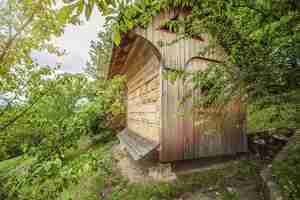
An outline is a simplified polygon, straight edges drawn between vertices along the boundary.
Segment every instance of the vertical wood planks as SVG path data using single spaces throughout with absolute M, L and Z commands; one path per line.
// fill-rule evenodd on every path
M 163 80 L 162 76 L 163 70 L 160 66 L 178 69 L 183 69 L 188 63 L 192 70 L 205 70 L 209 61 L 205 60 L 192 61 L 187 63 L 191 58 L 199 56 L 199 51 L 208 45 L 208 34 L 203 35 L 204 41 L 192 39 L 181 40 L 171 45 L 160 45 L 170 43 L 179 37 L 176 34 L 169 32 L 159 30 L 159 27 L 165 22 L 175 16 L 178 10 L 168 10 L 153 18 L 152 22 L 146 29 L 136 28 L 134 30 L 135 34 L 144 38 L 135 41 L 134 46 L 125 63 L 128 69 L 126 73 L 128 76 L 128 128 L 137 133 L 143 136 L 160 142 L 160 161 L 169 161 L 190 159 L 243 152 L 247 150 L 245 132 L 245 110 L 241 101 L 233 101 L 230 105 L 220 112 L 217 112 L 216 108 L 208 108 L 201 111 L 205 114 L 200 114 L 192 111 L 193 103 L 202 95 L 200 91 L 192 91 L 192 86 L 183 84 L 183 80 L 178 80 L 173 83 L 168 80 Z M 181 106 L 182 99 L 190 93 L 193 96 Z M 162 57 L 160 62 L 154 55 L 153 50 L 157 50 Z M 208 53 L 204 56 L 208 58 L 216 58 L 216 53 Z

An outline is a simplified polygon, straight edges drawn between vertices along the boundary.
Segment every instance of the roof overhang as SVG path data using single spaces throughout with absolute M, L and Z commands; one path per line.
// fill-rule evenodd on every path
M 158 49 L 150 41 L 134 32 L 134 30 L 130 32 L 122 35 L 120 45 L 118 46 L 114 45 L 113 47 L 111 61 L 108 71 L 108 79 L 109 79 L 118 74 L 122 75 L 123 73 L 124 75 L 129 66 L 130 68 L 130 62 L 134 59 L 136 59 L 138 55 L 144 54 L 144 59 L 154 54 L 160 61 L 161 59 L 161 55 Z

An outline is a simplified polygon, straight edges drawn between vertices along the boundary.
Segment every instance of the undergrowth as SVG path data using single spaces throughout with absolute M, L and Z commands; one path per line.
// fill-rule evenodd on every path
M 120 173 L 115 166 L 116 162 L 112 156 L 111 149 L 105 148 L 102 150 L 97 150 L 98 164 L 98 171 L 92 175 L 83 176 L 79 184 L 74 184 L 74 187 L 67 189 L 62 197 L 62 200 L 79 200 L 83 199 L 92 200 L 97 200 L 101 199 L 110 200 L 118 200 L 122 199 L 131 200 L 169 200 L 180 197 L 182 194 L 200 189 L 209 190 L 221 190 L 219 198 L 223 200 L 228 200 L 232 197 L 234 198 L 229 200 L 234 200 L 237 198 L 237 194 L 227 190 L 228 184 L 238 187 L 239 181 L 246 181 L 250 179 L 256 179 L 258 176 L 259 169 L 256 163 L 249 161 L 238 161 L 229 165 L 225 169 L 211 170 L 204 173 L 202 172 L 195 173 L 188 175 L 179 176 L 177 180 L 173 182 L 158 182 L 136 183 L 131 183 L 124 177 Z
M 281 161 L 275 161 L 272 167 L 272 171 L 274 176 L 280 187 L 282 192 L 286 197 L 287 199 L 292 200 L 299 200 L 300 198 L 300 147 L 300 143 L 295 144 L 297 145 L 292 146 L 289 148 L 287 153 L 288 157 L 285 160 Z

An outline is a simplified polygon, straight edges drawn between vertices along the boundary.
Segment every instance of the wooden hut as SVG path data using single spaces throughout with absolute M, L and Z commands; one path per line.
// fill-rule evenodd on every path
M 129 152 L 136 161 L 153 152 L 158 152 L 159 161 L 164 162 L 189 159 L 196 159 L 215 156 L 226 155 L 232 155 L 241 152 L 247 151 L 245 131 L 245 109 L 240 100 L 235 99 L 220 113 L 216 114 L 212 117 L 213 108 L 202 111 L 211 117 L 203 118 L 196 113 L 191 112 L 192 100 L 188 100 L 184 105 L 180 105 L 181 100 L 187 93 L 191 91 L 191 87 L 184 85 L 182 80 L 178 80 L 174 83 L 164 79 L 162 75 L 165 70 L 170 69 L 205 70 L 206 66 L 212 62 L 219 62 L 223 58 L 222 51 L 217 51 L 208 53 L 204 56 L 199 56 L 199 51 L 209 44 L 209 34 L 205 34 L 189 39 L 181 40 L 171 45 L 164 45 L 177 39 L 178 35 L 165 29 L 163 25 L 166 21 L 171 20 L 184 13 L 177 10 L 167 10 L 154 17 L 146 29 L 137 27 L 122 36 L 121 45 L 113 47 L 113 52 L 111 64 L 108 73 L 108 77 L 110 78 L 118 74 L 125 74 L 127 77 L 127 128 L 118 135 L 120 142 L 124 144 Z M 201 95 L 193 91 L 193 96 Z

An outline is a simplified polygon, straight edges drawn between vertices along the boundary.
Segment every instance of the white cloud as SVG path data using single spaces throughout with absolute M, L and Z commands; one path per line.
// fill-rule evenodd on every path
M 66 72 L 72 72 L 74 73 L 83 71 L 84 68 L 89 56 L 88 53 L 91 40 L 96 40 L 98 31 L 103 27 L 104 21 L 104 17 L 100 15 L 99 11 L 95 9 L 89 21 L 85 21 L 83 25 L 70 25 L 65 28 L 64 36 L 57 38 L 53 39 L 53 43 L 63 49 L 67 50 L 67 55 L 61 58 L 49 54 L 45 52 L 33 52 L 32 57 L 39 63 L 43 65 L 55 66 L 58 63 L 62 63 L 62 70 Z

